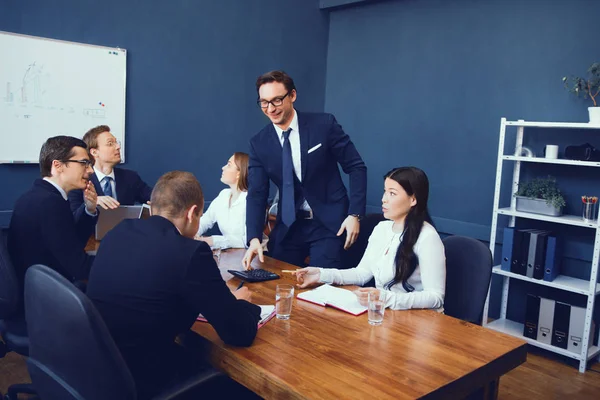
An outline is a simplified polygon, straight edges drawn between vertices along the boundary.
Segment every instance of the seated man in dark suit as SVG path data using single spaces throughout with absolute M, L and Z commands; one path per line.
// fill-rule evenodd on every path
M 142 399 L 155 393 L 170 381 L 181 379 L 198 367 L 198 362 L 174 342 L 176 336 L 189 330 L 199 313 L 203 315 L 226 343 L 239 346 L 250 346 L 256 335 L 261 308 L 248 302 L 251 293 L 245 287 L 232 294 L 221 277 L 209 246 L 204 242 L 193 239 L 198 230 L 204 202 L 201 186 L 190 172 L 173 171 L 164 175 L 158 180 L 152 194 L 151 204 L 152 218 L 124 220 L 104 237 L 90 274 L 87 293 L 98 309 L 132 373 Z
M 94 160 L 94 172 L 91 176 L 91 180 L 98 195 L 98 205 L 105 209 L 112 209 L 117 208 L 121 205 L 132 205 L 136 203 L 147 203 L 150 199 L 152 189 L 140 177 L 135 171 L 114 167 L 121 162 L 121 144 L 110 131 L 109 126 L 101 125 L 91 129 L 84 135 L 83 140 L 87 145 L 90 153 Z M 74 213 L 81 207 L 83 200 L 83 193 L 77 190 L 69 193 L 69 200 L 71 204 L 71 209 Z
M 88 180 L 92 172 L 91 162 L 84 142 L 76 138 L 65 136 L 58 136 L 48 139 L 41 148 L 39 163 L 42 179 L 38 179 L 34 182 L 33 187 L 18 199 L 13 211 L 8 234 L 8 249 L 19 279 L 22 285 L 26 269 L 35 264 L 42 264 L 54 269 L 71 281 L 87 278 L 93 258 L 87 255 L 84 250 L 87 241 L 93 232 L 97 221 L 96 194 L 94 187 Z M 83 190 L 84 205 L 75 214 L 71 212 L 66 194 L 74 190 Z

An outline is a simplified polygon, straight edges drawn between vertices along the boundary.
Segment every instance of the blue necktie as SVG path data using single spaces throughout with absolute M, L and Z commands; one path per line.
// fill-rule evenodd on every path
M 103 191 L 105 196 L 115 197 L 113 195 L 111 181 L 112 183 L 113 178 L 109 176 L 105 176 L 103 179 Z
M 294 171 L 291 148 L 289 137 L 292 128 L 290 128 L 283 132 L 284 140 L 282 150 L 282 172 L 283 184 L 281 202 L 281 220 L 288 228 L 293 224 L 296 218 L 294 186 Z

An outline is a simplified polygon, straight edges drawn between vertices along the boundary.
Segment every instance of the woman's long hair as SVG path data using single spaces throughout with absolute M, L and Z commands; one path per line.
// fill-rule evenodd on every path
M 242 152 L 235 152 L 233 156 L 234 156 L 234 162 L 236 166 L 240 173 L 238 182 L 237 187 L 239 191 L 248 191 L 248 174 L 249 154 Z
M 419 237 L 422 228 L 425 221 L 433 225 L 432 221 L 427 208 L 429 193 L 429 182 L 426 173 L 417 167 L 401 167 L 389 171 L 384 177 L 384 181 L 389 178 L 397 182 L 406 192 L 410 196 L 414 196 L 416 200 L 416 205 L 412 206 L 405 219 L 404 228 L 402 235 L 402 239 L 397 250 L 395 258 L 395 277 L 385 286 L 388 290 L 397 283 L 401 282 L 404 289 L 408 292 L 412 292 L 415 288 L 407 282 L 408 278 L 413 274 L 418 264 L 418 259 L 414 252 L 413 248 Z

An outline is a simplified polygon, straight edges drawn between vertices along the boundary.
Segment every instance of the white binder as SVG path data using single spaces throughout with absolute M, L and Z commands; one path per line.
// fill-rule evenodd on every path
M 577 354 L 581 354 L 581 350 L 583 346 L 583 337 L 586 309 L 581 307 L 571 306 L 571 310 L 569 328 L 569 338 L 567 350 L 568 350 Z M 592 344 L 595 331 L 593 323 L 590 331 L 588 349 Z
M 554 315 L 555 301 L 550 299 L 540 298 L 540 306 L 538 326 L 538 330 L 537 341 L 550 345 L 551 345 L 552 334 Z

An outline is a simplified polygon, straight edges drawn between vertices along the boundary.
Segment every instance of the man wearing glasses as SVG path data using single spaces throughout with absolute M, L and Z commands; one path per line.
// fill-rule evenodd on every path
M 37 179 L 31 188 L 17 200 L 13 211 L 8 234 L 8 249 L 18 277 L 22 286 L 26 269 L 35 264 L 42 264 L 54 269 L 71 281 L 87 279 L 93 258 L 87 255 L 84 248 L 88 239 L 93 233 L 97 220 L 97 196 L 93 185 L 88 180 L 93 171 L 85 143 L 79 139 L 67 136 L 56 136 L 48 139 L 41 148 L 39 162 L 42 179 Z M 67 194 L 75 189 L 84 191 L 84 205 L 75 215 L 71 212 L 67 198 Z
M 90 153 L 94 160 L 94 172 L 90 178 L 98 195 L 98 205 L 105 209 L 112 209 L 117 208 L 121 205 L 132 205 L 136 203 L 147 203 L 150 199 L 152 189 L 140 177 L 135 171 L 114 167 L 121 162 L 121 144 L 110 131 L 109 126 L 101 125 L 91 129 L 84 135 L 83 140 L 87 145 Z M 76 213 L 83 203 L 83 193 L 79 189 L 68 194 L 71 205 L 71 210 Z
M 356 240 L 360 227 L 359 221 L 366 211 L 366 166 L 351 140 L 331 114 L 297 112 L 293 107 L 298 95 L 292 78 L 283 71 L 271 71 L 257 78 L 258 106 L 271 122 L 250 140 L 249 177 L 249 186 L 247 198 L 247 235 L 249 247 L 242 261 L 247 269 L 256 254 L 263 261 L 261 242 L 270 180 L 276 185 L 279 191 L 277 222 L 270 236 L 269 249 L 271 257 L 303 267 L 306 256 L 310 256 L 310 265 L 328 268 L 341 268 L 342 248 L 349 248 Z M 350 191 L 349 197 L 340 174 L 338 164 L 349 177 Z

